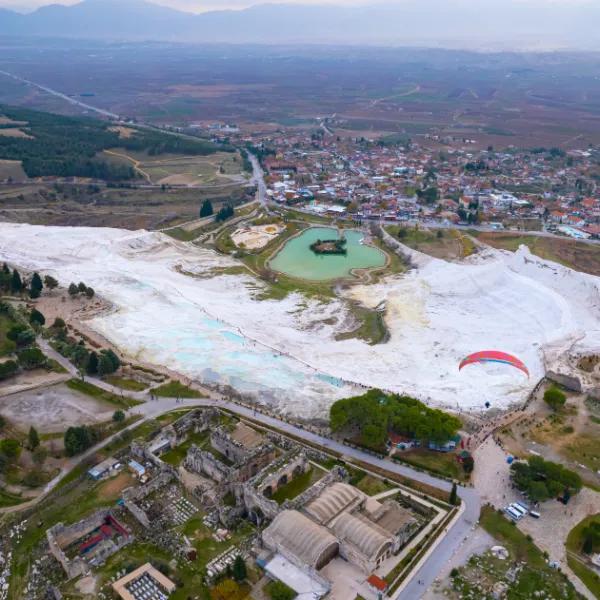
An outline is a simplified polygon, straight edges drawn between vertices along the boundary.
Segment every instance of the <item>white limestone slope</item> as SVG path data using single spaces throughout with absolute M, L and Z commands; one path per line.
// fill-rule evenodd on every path
M 0 259 L 55 275 L 63 284 L 83 280 L 116 305 L 113 313 L 93 319 L 89 324 L 132 355 L 176 369 L 192 377 L 226 382 L 282 409 L 303 416 L 322 415 L 335 399 L 358 391 L 340 380 L 414 394 L 435 404 L 472 409 L 482 408 L 486 401 L 499 408 L 523 400 L 547 368 L 562 364 L 566 351 L 576 348 L 600 350 L 600 279 L 534 257 L 523 247 L 516 253 L 488 251 L 461 265 L 432 259 L 423 261 L 418 269 L 403 276 L 387 278 L 379 284 L 355 287 L 348 293 L 372 307 L 386 300 L 390 342 L 372 347 L 358 340 L 334 341 L 335 330 L 322 322 L 344 310 L 341 301 L 323 305 L 298 295 L 279 301 L 255 301 L 252 288 L 261 285 L 249 276 L 190 277 L 178 271 L 207 275 L 208 269 L 235 263 L 210 251 L 175 242 L 162 234 L 93 228 L 71 228 L 0 224 Z M 470 352 L 494 348 L 518 355 L 530 368 L 530 380 L 515 369 L 502 365 L 473 365 L 458 372 L 458 362 Z

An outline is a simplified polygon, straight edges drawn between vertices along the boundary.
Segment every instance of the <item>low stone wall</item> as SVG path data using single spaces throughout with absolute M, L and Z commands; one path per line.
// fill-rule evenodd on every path
M 578 393 L 581 393 L 583 390 L 581 382 L 579 378 L 574 376 L 569 375 L 560 373 L 551 370 L 546 373 L 547 379 L 562 386 L 568 390 Z

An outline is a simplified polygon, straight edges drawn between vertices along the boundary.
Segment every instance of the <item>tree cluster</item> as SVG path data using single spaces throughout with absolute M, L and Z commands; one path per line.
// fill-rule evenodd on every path
M 94 289 L 88 286 L 83 282 L 76 284 L 72 282 L 68 288 L 68 292 L 71 297 L 75 297 L 80 295 L 84 295 L 90 299 L 94 297 L 95 293 Z
M 582 486 L 582 481 L 579 475 L 559 464 L 547 461 L 537 456 L 532 456 L 525 462 L 515 462 L 511 465 L 512 479 L 517 488 L 526 493 L 531 500 L 537 502 L 557 497 L 562 494 L 570 495 L 579 492 Z
M 414 398 L 394 394 L 388 395 L 374 388 L 361 396 L 343 399 L 334 403 L 330 410 L 330 426 L 333 432 L 352 431 L 364 446 L 381 449 L 385 446 L 388 436 L 391 432 L 424 442 L 431 441 L 438 443 L 444 443 L 453 437 L 461 426 L 461 422 L 457 417 L 438 409 L 431 408 Z
M 84 425 L 82 426 L 72 426 L 67 429 L 64 435 L 64 443 L 65 451 L 68 456 L 73 456 L 83 452 L 100 440 L 100 434 L 95 428 Z
M 221 208 L 217 213 L 215 218 L 216 222 L 222 222 L 234 216 L 234 209 L 230 204 Z

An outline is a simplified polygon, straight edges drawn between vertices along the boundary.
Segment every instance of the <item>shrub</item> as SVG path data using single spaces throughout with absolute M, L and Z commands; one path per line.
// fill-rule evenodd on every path
M 31 348 L 27 348 L 18 352 L 17 357 L 18 361 L 22 368 L 27 369 L 33 369 L 46 365 L 46 357 L 40 349 L 36 347 Z
M 554 411 L 558 411 L 563 407 L 566 401 L 566 395 L 556 386 L 554 385 L 544 392 L 544 400 Z
M 13 360 L 8 360 L 0 364 L 0 381 L 7 379 L 12 376 L 16 374 L 19 368 L 17 362 Z

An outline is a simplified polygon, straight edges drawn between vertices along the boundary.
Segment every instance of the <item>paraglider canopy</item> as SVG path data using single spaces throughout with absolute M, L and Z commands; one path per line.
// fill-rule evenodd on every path
M 487 350 L 474 353 L 464 358 L 459 365 L 459 370 L 468 365 L 476 363 L 495 362 L 510 365 L 520 370 L 529 377 L 529 371 L 523 362 L 514 356 L 511 355 L 504 352 L 493 350 Z

